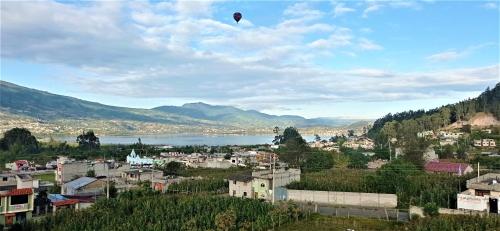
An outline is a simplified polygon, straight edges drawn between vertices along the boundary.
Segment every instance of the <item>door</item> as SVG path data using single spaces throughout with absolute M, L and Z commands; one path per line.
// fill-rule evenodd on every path
M 14 214 L 10 215 L 6 215 L 5 218 L 5 224 L 8 225 L 12 225 L 14 222 Z
M 490 209 L 490 213 L 498 213 L 498 199 L 492 198 L 490 198 L 489 201 Z

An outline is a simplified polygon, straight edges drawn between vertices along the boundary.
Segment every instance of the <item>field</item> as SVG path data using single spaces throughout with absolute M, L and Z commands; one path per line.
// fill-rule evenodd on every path
M 226 179 L 231 175 L 242 174 L 247 173 L 251 174 L 251 170 L 246 168 L 242 168 L 232 167 L 233 168 L 225 169 L 201 168 L 189 168 L 185 170 L 182 171 L 181 175 L 187 177 L 191 176 L 195 177 L 200 176 L 204 178 L 222 179 Z
M 401 223 L 372 219 L 362 218 L 358 218 L 350 217 L 352 218 L 338 217 L 324 216 L 318 215 L 314 215 L 309 219 L 305 219 L 298 222 L 288 224 L 279 228 L 278 231 L 301 231 L 305 230 L 324 231 L 344 231 L 349 229 L 358 230 L 400 230 L 404 225 Z
M 383 169 L 376 171 L 357 169 L 344 169 L 326 170 L 303 174 L 300 182 L 295 182 L 287 186 L 289 189 L 308 190 L 357 192 L 398 194 L 398 208 L 408 208 L 410 204 L 415 205 L 422 206 L 429 202 L 437 203 L 439 207 L 452 208 L 456 205 L 456 194 L 465 189 L 465 181 L 473 176 L 472 175 L 459 177 L 440 174 L 429 174 L 417 169 L 410 169 L 405 166 L 400 166 L 399 169 Z
M 175 196 L 162 194 L 148 190 L 135 190 L 122 193 L 116 198 L 107 200 L 103 199 L 98 201 L 95 205 L 87 209 L 75 211 L 71 210 L 63 210 L 54 216 L 48 216 L 38 221 L 32 221 L 23 227 L 18 227 L 24 230 L 145 230 L 265 230 L 302 219 L 303 215 L 298 207 L 290 203 L 284 203 L 274 208 L 271 204 L 256 200 L 229 197 L 196 195 L 190 196 Z
M 46 181 L 50 182 L 55 183 L 55 173 L 53 172 L 48 172 L 46 173 L 45 173 L 37 175 L 33 175 L 33 176 L 35 179 L 39 179 L 41 181 Z

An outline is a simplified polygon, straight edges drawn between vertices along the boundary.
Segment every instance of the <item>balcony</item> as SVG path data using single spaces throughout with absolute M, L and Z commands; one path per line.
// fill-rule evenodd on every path
M 26 204 L 22 204 L 12 205 L 9 206 L 8 212 L 13 212 L 27 210 L 29 209 L 29 205 L 27 202 Z

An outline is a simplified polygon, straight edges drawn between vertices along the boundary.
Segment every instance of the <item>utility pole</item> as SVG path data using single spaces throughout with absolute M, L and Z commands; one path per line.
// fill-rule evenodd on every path
M 272 202 L 273 206 L 275 202 L 275 169 L 276 165 L 275 158 L 275 154 L 273 153 L 273 161 L 272 178 Z
M 106 198 L 109 199 L 109 166 L 106 160 L 106 157 L 104 152 L 104 162 L 106 169 L 107 173 L 105 174 L 107 175 L 106 178 Z
M 390 159 L 390 163 L 392 161 L 392 157 L 391 142 L 389 137 L 389 149 Z
M 478 164 L 477 169 L 477 178 L 478 176 L 477 181 L 479 181 L 480 171 L 480 164 L 478 160 L 477 166 Z

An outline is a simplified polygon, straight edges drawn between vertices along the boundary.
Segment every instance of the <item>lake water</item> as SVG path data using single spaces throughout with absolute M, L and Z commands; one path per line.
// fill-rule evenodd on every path
M 176 134 L 170 134 L 166 135 L 152 135 L 130 136 L 101 136 L 99 137 L 101 144 L 129 144 L 136 143 L 140 136 L 142 143 L 153 145 L 172 145 L 176 146 L 193 145 L 207 145 L 211 146 L 224 145 L 244 145 L 267 144 L 271 144 L 275 134 L 263 135 L 198 135 Z M 54 138 L 62 141 L 75 142 L 76 137 L 56 137 Z M 313 136 L 303 136 L 308 141 L 313 141 Z

